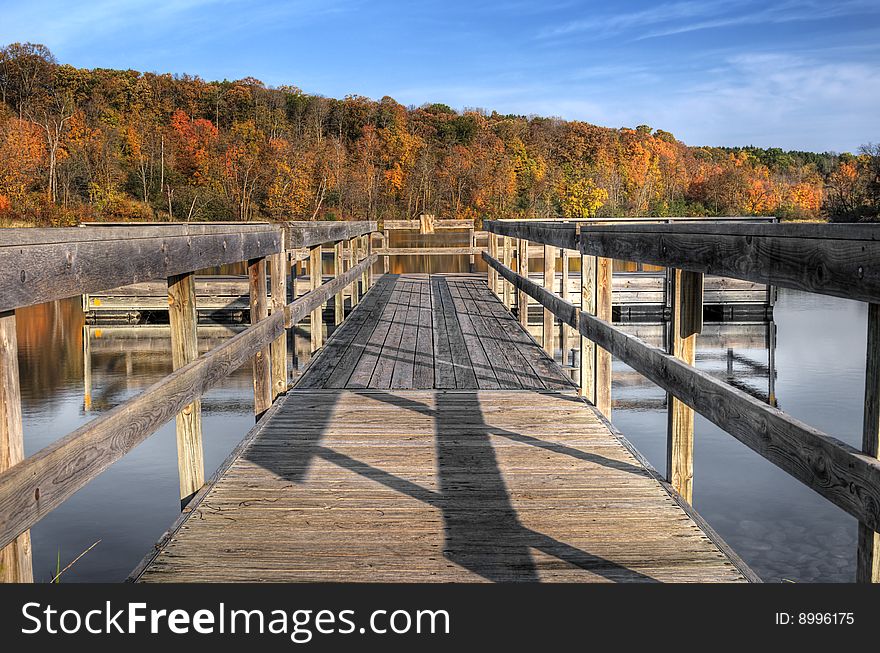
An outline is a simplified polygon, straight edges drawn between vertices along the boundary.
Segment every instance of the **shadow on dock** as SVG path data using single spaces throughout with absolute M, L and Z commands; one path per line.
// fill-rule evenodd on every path
M 647 476 L 645 470 L 637 466 L 492 426 L 485 421 L 477 391 L 432 392 L 436 407 L 399 394 L 372 390 L 363 392 L 364 397 L 431 418 L 434 422 L 437 492 L 321 443 L 333 420 L 338 402 L 296 393 L 287 399 L 300 405 L 292 412 L 308 423 L 308 429 L 295 429 L 282 455 L 268 456 L 257 445 L 244 456 L 287 481 L 302 485 L 308 481 L 309 472 L 318 458 L 435 508 L 442 512 L 444 540 L 442 551 L 446 559 L 492 582 L 539 582 L 540 575 L 532 553 L 533 548 L 566 564 L 617 581 L 657 582 L 650 577 L 526 527 L 521 522 L 512 502 L 491 438 L 495 436 L 641 476 Z

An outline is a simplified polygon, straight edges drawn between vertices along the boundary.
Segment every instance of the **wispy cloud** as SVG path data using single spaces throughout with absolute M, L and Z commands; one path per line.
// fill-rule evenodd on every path
M 880 5 L 874 0 L 845 0 L 838 2 L 821 2 L 814 0 L 790 0 L 777 4 L 769 4 L 752 0 L 733 0 L 697 2 L 686 0 L 678 2 L 666 3 L 637 11 L 594 14 L 588 18 L 572 20 L 541 29 L 537 34 L 540 39 L 560 38 L 588 33 L 598 36 L 610 36 L 633 32 L 632 37 L 637 40 L 667 36 L 703 30 L 749 25 L 776 24 L 825 20 L 838 17 L 880 14 Z

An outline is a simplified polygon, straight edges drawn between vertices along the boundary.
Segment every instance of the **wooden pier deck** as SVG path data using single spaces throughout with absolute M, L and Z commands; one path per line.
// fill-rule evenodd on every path
M 484 277 L 464 275 L 384 275 L 328 341 L 292 391 L 278 400 L 190 505 L 154 553 L 132 575 L 141 582 L 222 581 L 330 581 L 401 582 L 496 581 L 739 582 L 752 576 L 703 522 L 575 391 L 569 379 L 487 289 Z

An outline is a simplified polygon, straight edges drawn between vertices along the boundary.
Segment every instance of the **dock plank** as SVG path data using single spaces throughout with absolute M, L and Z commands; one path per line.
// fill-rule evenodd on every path
M 571 393 L 521 390 L 293 390 L 252 433 L 247 444 L 136 578 L 142 582 L 331 581 L 372 582 L 742 582 L 746 578 L 590 407 Z

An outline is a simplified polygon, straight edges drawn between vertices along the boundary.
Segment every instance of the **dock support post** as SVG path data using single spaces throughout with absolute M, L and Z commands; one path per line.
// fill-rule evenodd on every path
M 24 460 L 23 433 L 17 345 L 16 322 L 14 311 L 0 312 L 0 473 Z M 11 583 L 33 583 L 31 540 L 29 531 L 25 531 L 6 546 L 0 550 L 0 582 Z
M 491 266 L 487 266 L 487 282 L 489 287 L 493 294 L 497 294 L 497 273 Z M 497 259 L 497 236 L 491 232 L 487 232 L 488 240 L 488 254 L 492 257 Z
M 503 240 L 503 262 L 506 267 L 512 269 L 512 261 L 513 257 L 512 250 L 512 241 L 510 237 L 504 235 Z M 512 307 L 512 293 L 513 285 L 506 281 L 502 281 L 504 297 L 503 299 L 504 305 L 510 311 Z
M 361 291 L 362 295 L 365 295 L 369 287 L 369 272 L 366 268 L 361 275 Z M 362 254 L 361 259 L 366 258 L 368 255 L 369 244 L 368 240 L 369 236 L 361 236 L 359 240 Z
M 545 244 L 543 247 L 543 287 L 550 293 L 554 293 L 555 277 L 555 264 L 556 248 Z M 543 310 L 543 325 L 542 334 L 543 346 L 551 359 L 555 359 L 555 317 L 552 311 L 545 307 Z
M 702 331 L 703 317 L 703 277 L 701 273 L 685 271 L 675 269 L 671 275 L 672 320 L 670 326 L 669 353 L 690 365 L 695 363 L 696 335 Z M 688 503 L 692 503 L 693 477 L 694 410 L 673 396 L 668 395 L 667 468 L 667 479 L 673 487 Z
M 197 359 L 198 354 L 196 299 L 194 274 L 190 272 L 168 277 L 168 312 L 171 338 L 172 366 L 176 370 Z M 196 399 L 175 416 L 181 509 L 185 507 L 194 494 L 204 485 L 204 471 L 200 399 Z
M 569 253 L 567 249 L 561 249 L 561 289 L 560 296 L 564 301 L 569 301 Z M 561 361 L 563 366 L 568 364 L 569 332 L 569 328 L 565 323 L 561 323 L 560 336 Z
M 528 279 L 529 269 L 528 251 L 529 243 L 528 239 L 518 239 L 518 245 L 517 260 L 518 274 Z M 517 289 L 517 302 L 516 300 L 519 321 L 522 326 L 527 328 L 528 322 L 528 295 L 522 290 Z
M 341 277 L 344 273 L 343 267 L 344 247 L 344 241 L 337 241 L 334 245 L 334 277 Z M 338 326 L 344 320 L 344 288 L 334 296 L 334 325 Z
M 358 252 L 357 239 L 356 237 L 349 240 L 349 269 L 355 267 L 359 261 L 358 260 Z M 359 303 L 359 283 L 358 279 L 354 279 L 351 285 L 351 309 Z
M 266 262 L 265 257 L 248 260 L 248 271 L 250 299 L 251 324 L 255 324 L 268 317 Z M 271 405 L 272 401 L 272 392 L 270 358 L 270 350 L 268 346 L 256 352 L 253 361 L 254 408 L 257 421 Z
M 85 412 L 90 411 L 92 406 L 92 369 L 90 328 L 88 324 L 84 324 L 82 332 L 83 344 L 83 383 L 84 387 L 83 398 L 83 408 Z
M 596 405 L 599 410 L 607 419 L 611 420 L 612 408 L 611 386 L 612 382 L 612 357 L 610 352 L 600 347 L 596 347 Z M 610 323 L 612 322 L 612 285 L 613 263 L 612 259 L 599 257 L 596 261 L 596 314 L 598 318 Z
M 593 341 L 581 335 L 579 344 L 580 362 L 580 376 L 579 395 L 596 405 L 596 353 L 597 347 Z M 583 312 L 595 315 L 597 306 L 597 289 L 596 280 L 597 262 L 595 256 L 581 255 L 581 289 L 580 308 Z
M 322 246 L 318 245 L 310 248 L 310 261 L 309 265 L 310 285 L 310 290 L 313 291 L 321 286 L 323 273 L 322 264 Z M 318 306 L 311 312 L 310 321 L 310 327 L 311 349 L 313 353 L 322 347 L 323 341 L 323 306 Z
M 366 247 L 365 254 L 366 258 L 372 256 L 373 246 L 373 233 L 371 232 L 365 236 Z M 365 290 L 371 288 L 374 282 L 373 271 L 373 267 L 371 264 L 367 269 L 366 279 L 367 283 Z
M 289 265 L 287 252 L 282 247 L 282 252 L 270 256 L 271 296 L 271 313 L 283 311 L 287 301 L 287 266 Z M 288 388 L 287 347 L 287 333 L 285 332 L 271 344 L 272 394 L 273 399 L 286 392 Z
M 870 303 L 868 309 L 867 354 L 864 421 L 863 426 L 863 452 L 867 455 L 877 458 L 880 451 L 880 304 Z M 858 532 L 857 571 L 856 578 L 857 582 L 865 582 L 876 583 L 880 582 L 880 534 L 859 522 Z

